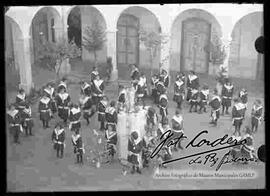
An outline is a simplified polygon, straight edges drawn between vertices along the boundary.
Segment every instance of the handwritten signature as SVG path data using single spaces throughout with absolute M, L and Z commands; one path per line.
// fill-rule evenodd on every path
M 230 150 L 220 159 L 215 152 L 221 150 L 237 146 L 246 144 L 246 139 L 238 141 L 230 137 L 226 133 L 224 136 L 213 141 L 212 142 L 206 139 L 198 139 L 201 135 L 209 133 L 207 130 L 203 130 L 196 135 L 186 146 L 186 149 L 191 147 L 198 148 L 205 145 L 215 149 L 212 149 L 183 157 L 178 158 L 165 161 L 162 163 L 163 165 L 174 162 L 190 158 L 193 158 L 189 162 L 190 165 L 195 164 L 203 164 L 210 163 L 210 167 L 212 167 L 218 163 L 216 170 L 217 172 L 221 167 L 222 165 L 234 162 L 245 161 L 257 161 L 257 159 L 251 158 L 237 158 L 229 159 L 231 151 Z M 153 159 L 159 152 L 165 146 L 169 147 L 174 145 L 176 147 L 177 143 L 182 139 L 188 138 L 182 133 L 179 137 L 174 137 L 173 131 L 169 130 L 165 132 L 159 137 L 161 141 L 155 148 L 149 157 Z M 213 148 L 219 145 L 223 147 Z M 200 156 L 206 153 L 206 156 Z

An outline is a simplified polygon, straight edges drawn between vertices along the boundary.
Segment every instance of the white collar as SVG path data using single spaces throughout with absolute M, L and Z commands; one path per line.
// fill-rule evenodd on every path
M 104 100 L 101 100 L 100 102 L 105 108 L 107 106 L 108 102 Z
M 76 135 L 72 135 L 72 139 L 75 144 L 80 137 L 80 134 Z
M 245 107 L 245 105 L 241 103 L 236 103 L 238 104 L 235 104 L 236 109 L 239 110 L 246 108 Z
M 69 95 L 67 94 L 69 93 L 64 93 L 62 94 L 60 93 L 58 94 L 59 96 L 62 100 L 62 101 L 67 99 Z
M 108 139 L 112 138 L 115 134 L 116 136 L 116 132 L 112 131 L 110 134 L 108 130 L 105 131 L 107 132 L 105 132 L 107 136 Z
M 189 80 L 192 81 L 198 78 L 197 77 L 196 75 L 195 75 L 188 75 Z
M 25 112 L 31 115 L 31 108 L 29 106 L 28 110 L 27 108 L 24 109 L 24 113 Z
M 51 99 L 47 97 L 43 97 L 40 101 L 45 104 L 48 104 L 50 100 Z
M 90 86 L 88 83 L 84 83 L 82 87 L 83 90 Z
M 160 97 L 160 99 L 165 98 L 167 100 L 168 99 L 166 94 L 162 94 Z
M 96 86 L 98 87 L 102 84 L 103 80 L 99 79 L 100 80 L 95 80 L 93 81 Z
M 25 94 L 17 94 L 17 97 L 21 99 L 21 100 L 25 100 Z
M 201 91 L 205 96 L 209 95 L 209 89 L 205 89 L 207 90 L 201 90 Z
M 254 105 L 253 108 L 256 110 L 258 110 L 262 108 L 262 106 L 258 106 Z
M 196 89 L 192 89 L 191 93 L 192 91 L 192 94 L 198 93 L 198 90 Z
M 233 87 L 233 85 L 227 86 L 229 85 L 224 84 L 224 87 L 229 90 L 231 90 Z
M 90 98 L 89 96 L 85 96 L 83 99 L 81 96 L 80 100 L 81 104 L 85 104 Z
M 176 80 L 178 81 L 174 82 L 178 85 L 176 86 L 180 86 L 179 87 L 184 83 L 181 79 L 181 81 Z
M 115 108 L 113 107 L 110 107 L 106 108 L 106 113 L 108 113 L 112 115 L 113 115 L 114 111 L 115 113 Z
M 71 111 L 74 115 L 80 112 L 81 112 L 80 108 L 75 108 L 74 106 L 71 110 Z
M 65 130 L 63 129 L 56 130 L 55 128 L 55 131 L 56 135 L 59 135 Z
M 217 101 L 221 101 L 220 97 L 216 95 L 215 94 L 212 98 L 212 100 L 217 99 L 219 100 Z
M 181 115 L 177 117 L 175 114 L 173 117 L 174 120 L 180 124 L 182 123 L 183 119 L 183 117 Z
M 17 111 L 16 109 L 12 111 L 10 110 L 7 112 L 13 119 L 15 116 L 18 112 L 18 109 Z

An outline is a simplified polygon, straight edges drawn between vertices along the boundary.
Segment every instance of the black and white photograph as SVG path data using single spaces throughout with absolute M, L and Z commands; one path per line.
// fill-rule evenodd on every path
M 236 190 L 266 189 L 265 142 L 265 109 L 264 26 L 264 4 L 256 3 L 202 3 L 158 4 L 95 4 L 91 5 L 74 5 L 4 6 L 4 31 L 6 122 L 6 192 L 113 191 L 171 190 Z

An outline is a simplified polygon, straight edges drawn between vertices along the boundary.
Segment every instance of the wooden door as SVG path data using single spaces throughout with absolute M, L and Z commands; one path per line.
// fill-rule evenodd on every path
M 121 15 L 118 21 L 117 27 L 118 31 L 117 32 L 117 61 L 118 65 L 138 64 L 139 60 L 139 36 L 138 32 L 139 24 L 139 20 L 135 16 L 123 14 L 124 15 Z
M 209 59 L 209 53 L 205 48 L 210 42 L 210 35 L 211 25 L 205 21 L 201 19 L 197 18 L 191 18 L 182 22 L 182 37 L 181 64 L 181 70 L 187 71 L 192 70 L 193 70 L 198 73 L 207 73 L 208 71 Z

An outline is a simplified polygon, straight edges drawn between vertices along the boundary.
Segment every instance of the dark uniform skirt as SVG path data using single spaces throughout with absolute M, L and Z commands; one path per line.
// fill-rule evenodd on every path
M 127 158 L 128 162 L 135 165 L 139 165 L 139 154 L 135 154 L 131 153 L 133 154 L 129 154 Z
M 242 124 L 242 120 L 244 119 L 233 119 L 233 126 L 241 126 Z
M 207 105 L 207 101 L 205 100 L 200 100 L 199 103 L 200 108 L 201 107 L 205 107 Z
M 64 120 L 68 118 L 68 109 L 66 108 L 59 108 L 58 106 L 58 116 L 62 119 Z
M 72 123 L 70 129 L 72 131 L 73 131 L 77 130 L 81 128 L 81 122 L 79 121 L 80 122 Z
M 46 111 L 41 111 L 40 114 L 40 120 L 41 120 L 44 121 L 42 120 L 46 121 L 50 120 L 50 111 L 48 110 Z
M 55 101 L 53 99 L 51 103 L 52 103 L 52 108 L 51 109 L 53 113 L 56 113 L 57 111 L 57 106 Z
M 222 98 L 222 105 L 228 107 L 232 106 L 231 105 L 231 99 L 229 98 Z
M 181 103 L 183 100 L 183 95 L 174 95 L 173 100 L 174 101 L 177 103 Z
M 25 119 L 23 123 L 23 126 L 28 128 L 32 128 L 34 126 L 34 122 L 33 119 Z
M 257 117 L 252 116 L 251 119 L 251 124 L 257 126 L 259 125 L 259 119 L 255 118 Z
M 187 93 L 186 99 L 188 102 L 191 98 L 192 93 L 191 90 L 193 89 L 188 88 Z
M 107 121 L 106 120 L 105 115 L 105 113 L 102 113 L 98 112 L 98 121 L 103 122 Z

